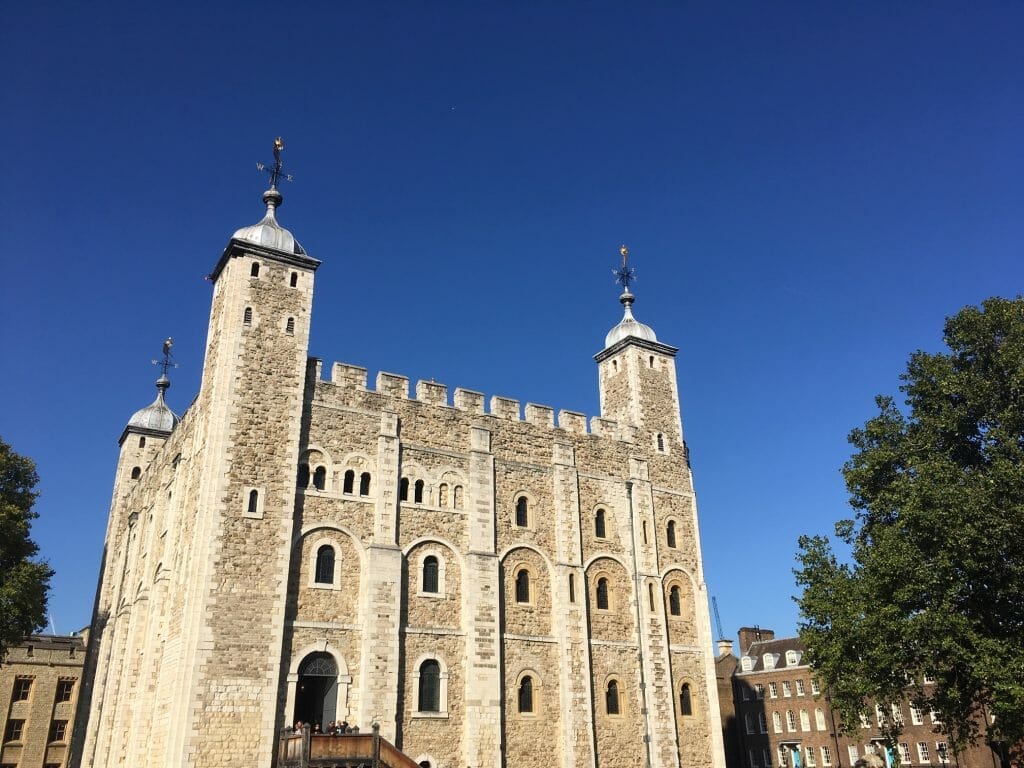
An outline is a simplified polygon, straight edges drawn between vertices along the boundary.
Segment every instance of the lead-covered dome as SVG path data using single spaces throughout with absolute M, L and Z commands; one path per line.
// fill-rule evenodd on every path
M 276 208 L 280 206 L 284 199 L 276 188 L 272 188 L 263 193 L 263 200 L 267 207 L 267 211 L 263 219 L 256 224 L 241 228 L 234 233 L 233 239 L 239 240 L 293 254 L 306 255 L 305 251 L 295 239 L 290 231 L 280 225 L 276 220 Z
M 140 430 L 166 432 L 171 432 L 181 419 L 167 406 L 163 395 L 170 385 L 170 380 L 163 374 L 156 382 L 158 393 L 153 403 L 135 412 L 127 424 L 126 430 Z
M 633 316 L 631 307 L 635 298 L 628 290 L 619 297 L 624 309 L 624 315 L 622 320 L 607 333 L 605 341 L 605 348 L 609 348 L 620 341 L 631 337 L 653 342 L 657 341 L 656 334 L 652 328 L 636 320 Z

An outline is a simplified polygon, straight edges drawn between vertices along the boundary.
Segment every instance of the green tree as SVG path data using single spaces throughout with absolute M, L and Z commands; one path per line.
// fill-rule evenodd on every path
M 31 509 L 38 495 L 35 489 L 38 479 L 34 463 L 13 451 L 10 445 L 0 439 L 0 662 L 5 657 L 7 649 L 44 625 L 50 577 L 53 572 L 46 563 L 33 560 L 39 549 L 30 537 L 30 523 L 38 514 Z
M 901 379 L 905 408 L 884 395 L 875 399 L 880 412 L 848 437 L 856 452 L 842 469 L 856 518 L 836 523 L 836 536 L 850 548 L 838 557 L 826 536 L 800 537 L 796 578 L 802 588 L 800 634 L 820 681 L 827 685 L 845 726 L 852 730 L 872 701 L 884 707 L 907 698 L 938 713 L 955 749 L 982 737 L 994 744 L 1015 744 L 1024 739 L 1024 297 L 1012 300 L 994 298 L 947 319 L 944 332 L 948 353 L 914 352 Z M 894 744 L 900 726 L 889 721 L 884 732 Z M 935 687 L 922 685 L 923 675 L 935 680 Z

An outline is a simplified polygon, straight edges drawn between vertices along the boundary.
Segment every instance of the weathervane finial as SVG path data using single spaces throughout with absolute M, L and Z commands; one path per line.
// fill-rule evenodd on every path
M 152 359 L 151 363 L 162 368 L 162 379 L 166 379 L 167 370 L 179 367 L 178 363 L 172 361 L 171 349 L 173 346 L 173 338 L 169 337 L 163 342 L 162 349 L 163 360 Z
M 636 278 L 635 273 L 635 269 L 627 266 L 629 251 L 627 246 L 624 244 L 620 246 L 619 252 L 622 258 L 622 263 L 619 269 L 613 270 L 617 283 L 623 286 L 625 293 L 629 294 L 629 286 Z
M 275 137 L 273 144 L 274 163 L 271 167 L 263 163 L 257 163 L 257 167 L 259 171 L 268 173 L 270 178 L 270 189 L 277 190 L 277 185 L 280 180 L 293 181 L 293 175 L 283 173 L 283 163 L 281 157 L 281 152 L 285 146 L 282 137 Z

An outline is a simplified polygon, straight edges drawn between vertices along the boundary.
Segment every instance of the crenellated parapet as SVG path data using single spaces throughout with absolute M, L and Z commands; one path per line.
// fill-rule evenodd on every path
M 563 409 L 557 411 L 550 406 L 528 403 L 523 406 L 519 400 L 494 394 L 489 398 L 482 393 L 460 387 L 454 388 L 450 398 L 448 385 L 429 380 L 419 380 L 411 391 L 409 377 L 382 371 L 377 373 L 373 387 L 368 387 L 368 370 L 364 367 L 338 362 L 332 363 L 329 379 L 323 378 L 323 362 L 316 358 L 309 358 L 310 374 L 317 383 L 332 385 L 342 391 L 354 394 L 375 394 L 398 400 L 402 400 L 515 422 L 520 422 L 562 433 L 584 436 L 591 436 L 629 443 L 637 442 L 638 432 L 634 426 L 598 416 L 588 418 L 585 414 Z

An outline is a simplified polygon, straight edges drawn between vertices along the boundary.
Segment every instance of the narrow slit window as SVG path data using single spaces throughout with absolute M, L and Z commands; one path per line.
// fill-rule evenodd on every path
M 288 317 L 286 324 L 286 333 L 290 334 L 294 334 L 294 329 L 295 323 L 293 317 Z
M 664 452 L 665 448 L 664 437 L 662 433 L 657 433 L 657 450 L 660 452 Z
M 355 473 L 352 469 L 345 471 L 343 485 L 343 492 L 346 494 L 353 494 Z
M 298 275 L 296 272 L 292 272 L 290 278 L 290 287 L 296 287 L 298 280 Z
M 243 321 L 244 325 L 251 325 L 253 316 L 252 307 L 246 307 L 243 314 Z
M 602 508 L 597 508 L 595 515 L 595 536 L 602 539 L 606 537 L 606 527 L 605 510 Z
M 609 600 L 608 579 L 603 577 L 598 579 L 596 589 L 596 598 L 597 608 L 601 610 L 609 610 Z
M 530 595 L 529 573 L 526 569 L 521 569 L 516 573 L 515 580 L 515 597 L 517 603 L 529 603 Z
M 409 491 L 409 478 L 401 478 L 400 482 L 400 486 L 399 493 L 400 501 L 408 501 Z
M 251 490 L 248 495 L 247 512 L 250 514 L 255 514 L 258 510 L 258 499 L 259 495 L 257 490 Z
M 673 585 L 670 589 L 669 598 L 670 614 L 674 616 L 681 616 L 681 604 L 680 587 Z
M 575 581 L 574 574 L 570 573 L 568 577 L 569 599 L 570 603 L 575 603 L 576 599 L 575 594 Z
M 360 487 L 359 492 L 360 496 L 368 496 L 370 492 L 371 475 L 367 471 L 360 474 Z
M 643 543 L 646 544 L 648 543 L 648 524 L 646 520 L 642 522 L 642 531 Z
M 649 608 L 652 612 L 655 611 L 655 598 L 654 589 L 653 585 L 649 583 L 648 586 Z
M 675 521 L 670 520 L 667 524 L 666 537 L 667 535 L 667 544 L 669 548 L 676 548 L 677 544 L 676 529 L 676 525 Z
M 138 447 L 143 448 L 146 444 L 146 440 L 145 436 L 140 436 L 139 438 Z
M 424 487 L 424 481 L 420 479 L 415 482 L 414 489 L 414 503 L 423 503 Z
M 260 270 L 260 266 L 258 262 L 254 262 L 251 267 L 250 276 L 253 277 L 258 277 Z

